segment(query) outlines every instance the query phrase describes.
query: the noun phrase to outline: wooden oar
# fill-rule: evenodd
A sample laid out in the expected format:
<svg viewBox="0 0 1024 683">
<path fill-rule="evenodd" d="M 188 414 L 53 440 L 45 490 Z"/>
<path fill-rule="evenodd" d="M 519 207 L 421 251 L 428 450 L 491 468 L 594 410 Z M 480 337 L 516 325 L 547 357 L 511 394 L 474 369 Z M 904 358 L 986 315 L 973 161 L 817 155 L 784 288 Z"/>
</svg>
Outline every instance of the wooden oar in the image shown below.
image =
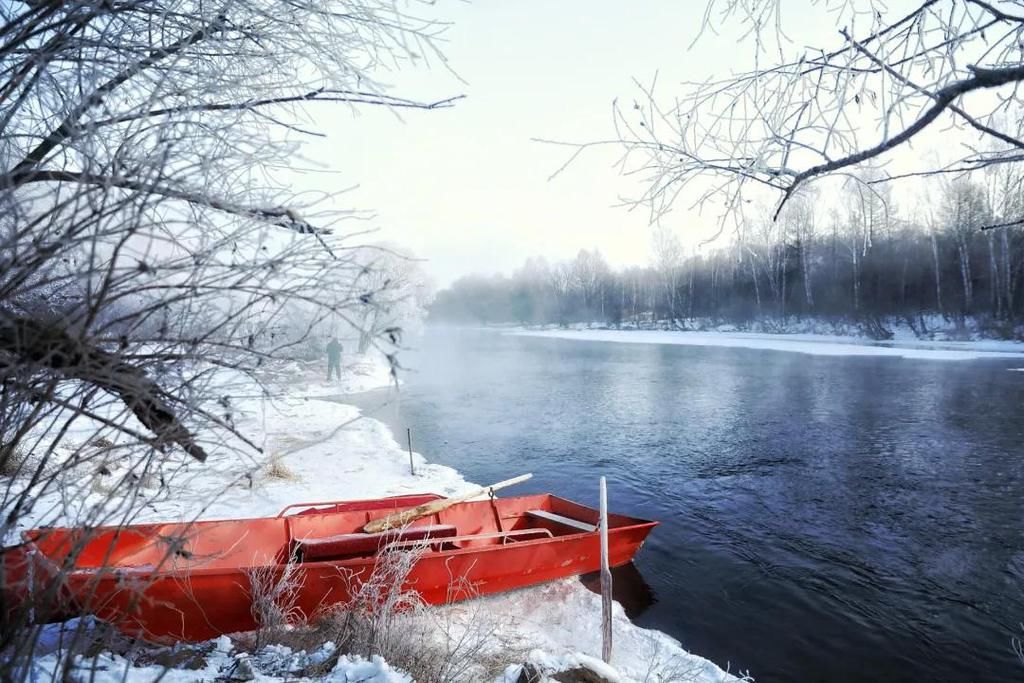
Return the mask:
<svg viewBox="0 0 1024 683">
<path fill-rule="evenodd" d="M 451 506 L 471 499 L 475 497 L 523 482 L 531 478 L 532 474 L 527 473 L 489 486 L 483 487 L 466 494 L 450 498 L 436 500 L 405 510 L 400 511 L 379 519 L 371 521 L 362 528 L 365 533 L 378 533 L 403 526 L 415 520 L 441 511 Z"/>
</svg>

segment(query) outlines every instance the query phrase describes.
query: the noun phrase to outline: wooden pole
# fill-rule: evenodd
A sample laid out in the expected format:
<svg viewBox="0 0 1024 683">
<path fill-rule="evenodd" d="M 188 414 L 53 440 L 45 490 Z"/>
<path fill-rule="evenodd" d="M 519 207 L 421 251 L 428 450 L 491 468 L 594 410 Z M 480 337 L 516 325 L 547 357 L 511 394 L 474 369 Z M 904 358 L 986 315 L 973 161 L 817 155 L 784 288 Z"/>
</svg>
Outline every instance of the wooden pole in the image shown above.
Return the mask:
<svg viewBox="0 0 1024 683">
<path fill-rule="evenodd" d="M 413 458 L 413 452 L 411 442 L 411 428 L 407 427 L 407 439 L 409 455 L 410 469 L 410 474 L 415 475 L 414 465 Z"/>
<path fill-rule="evenodd" d="M 612 578 L 609 566 L 608 539 L 607 494 L 606 479 L 603 475 L 600 479 L 600 516 L 599 520 L 600 538 L 601 570 L 600 574 L 602 601 L 602 658 L 605 663 L 610 663 L 612 652 Z"/>
<path fill-rule="evenodd" d="M 393 513 L 382 518 L 370 521 L 363 528 L 364 533 L 378 533 L 403 526 L 414 520 L 439 512 L 458 503 L 464 502 L 476 497 L 523 482 L 531 478 L 533 474 L 526 474 L 485 487 L 482 487 L 462 495 L 450 498 L 442 498 L 411 508 Z"/>
</svg>

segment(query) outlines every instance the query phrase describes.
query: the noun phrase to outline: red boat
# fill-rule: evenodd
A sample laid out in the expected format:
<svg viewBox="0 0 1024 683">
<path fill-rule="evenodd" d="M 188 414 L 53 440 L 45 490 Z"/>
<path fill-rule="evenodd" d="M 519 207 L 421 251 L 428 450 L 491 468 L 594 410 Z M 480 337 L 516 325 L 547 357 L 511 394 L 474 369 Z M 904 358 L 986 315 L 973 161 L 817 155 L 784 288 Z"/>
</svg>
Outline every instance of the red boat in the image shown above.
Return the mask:
<svg viewBox="0 0 1024 683">
<path fill-rule="evenodd" d="M 290 616 L 299 622 L 349 602 L 352 591 L 372 573 L 383 548 L 417 547 L 417 559 L 402 588 L 417 592 L 427 604 L 438 604 L 517 588 L 599 570 L 600 550 L 597 510 L 547 494 L 461 502 L 402 527 L 374 534 L 361 532 L 365 525 L 400 510 L 441 500 L 440 495 L 425 494 L 381 499 L 293 505 L 271 518 L 207 521 L 184 524 L 148 524 L 90 529 L 56 528 L 26 531 L 23 544 L 3 551 L 6 610 L 29 594 L 59 593 L 60 612 L 89 613 L 109 622 L 128 635 L 155 642 L 202 641 L 221 634 L 252 630 L 258 626 L 252 605 L 254 572 L 276 582 L 289 570 L 296 588 L 289 595 Z M 615 567 L 629 562 L 657 523 L 621 515 L 608 514 L 609 564 Z"/>
</svg>

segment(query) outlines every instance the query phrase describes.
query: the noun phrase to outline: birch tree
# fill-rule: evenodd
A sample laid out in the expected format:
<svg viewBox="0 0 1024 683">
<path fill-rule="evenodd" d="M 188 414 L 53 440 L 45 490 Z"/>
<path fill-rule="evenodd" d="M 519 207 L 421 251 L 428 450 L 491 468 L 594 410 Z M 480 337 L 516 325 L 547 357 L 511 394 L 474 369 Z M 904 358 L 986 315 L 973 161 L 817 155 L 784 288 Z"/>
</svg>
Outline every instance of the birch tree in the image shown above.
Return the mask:
<svg viewBox="0 0 1024 683">
<path fill-rule="evenodd" d="M 965 179 L 961 178 L 947 184 L 945 188 L 942 218 L 950 233 L 954 236 L 962 290 L 961 318 L 971 314 L 974 302 L 972 263 L 971 257 L 974 238 L 980 227 L 988 223 L 990 216 L 984 192 L 980 186 Z"/>
<path fill-rule="evenodd" d="M 678 290 L 684 253 L 681 243 L 677 235 L 669 228 L 659 224 L 655 229 L 652 239 L 653 259 L 655 268 L 658 275 L 665 302 L 665 310 L 669 320 L 676 322 L 679 310 L 678 299 Z"/>
</svg>

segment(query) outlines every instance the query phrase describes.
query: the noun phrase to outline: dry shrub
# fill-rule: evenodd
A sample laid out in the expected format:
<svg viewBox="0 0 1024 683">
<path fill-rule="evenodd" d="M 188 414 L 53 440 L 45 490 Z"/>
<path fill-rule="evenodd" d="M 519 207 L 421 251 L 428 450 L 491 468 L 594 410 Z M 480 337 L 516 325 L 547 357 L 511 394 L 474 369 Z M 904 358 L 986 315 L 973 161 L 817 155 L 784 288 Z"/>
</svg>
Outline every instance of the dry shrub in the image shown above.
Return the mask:
<svg viewBox="0 0 1024 683">
<path fill-rule="evenodd" d="M 288 630 L 289 625 L 301 621 L 301 614 L 297 609 L 295 604 L 303 578 L 296 562 L 287 562 L 282 569 L 275 565 L 254 567 L 247 571 L 250 584 L 251 611 L 258 628 L 253 633 L 254 640 L 253 649 L 258 650 L 268 643 L 279 639 L 280 632 Z"/>
<path fill-rule="evenodd" d="M 283 456 L 274 456 L 266 466 L 264 471 L 268 478 L 285 481 L 296 481 L 299 479 L 298 475 L 283 462 Z"/>
<path fill-rule="evenodd" d="M 375 654 L 409 674 L 417 681 L 436 683 L 468 683 L 481 680 L 491 680 L 521 653 L 494 652 L 496 624 L 484 611 L 481 603 L 461 604 L 457 614 L 453 607 L 430 608 L 423 603 L 418 594 L 403 588 L 409 573 L 426 545 L 409 550 L 386 550 L 381 553 L 375 570 L 369 579 L 355 588 L 349 604 L 326 615 L 321 621 L 329 625 L 330 639 L 339 645 L 339 651 L 369 657 Z M 476 596 L 476 591 L 463 577 L 451 576 L 448 601 Z"/>
<path fill-rule="evenodd" d="M 311 623 L 292 628 L 285 627 L 286 623 L 295 623 L 289 609 L 289 596 L 294 596 L 297 577 L 288 571 L 275 583 L 261 579 L 253 582 L 254 606 L 261 628 L 254 644 L 256 649 L 271 642 L 287 646 L 294 651 L 312 652 L 329 641 L 337 645 L 332 657 L 296 673 L 313 679 L 327 675 L 342 655 L 379 656 L 423 683 L 469 683 L 481 680 L 492 680 L 510 662 L 521 658 L 526 652 L 494 651 L 496 625 L 483 611 L 479 603 L 454 612 L 449 608 L 428 608 L 417 593 L 404 588 L 410 572 L 427 545 L 418 545 L 411 548 L 385 549 L 380 552 L 373 572 L 367 578 L 346 572 L 343 579 L 349 583 L 349 602 L 325 611 Z M 458 577 L 452 577 L 452 595 L 472 595 L 470 586 Z"/>
<path fill-rule="evenodd" d="M 17 445 L 0 444 L 0 476 L 7 477 L 16 477 L 21 473 L 28 459 L 28 457 L 23 448 Z"/>
</svg>

